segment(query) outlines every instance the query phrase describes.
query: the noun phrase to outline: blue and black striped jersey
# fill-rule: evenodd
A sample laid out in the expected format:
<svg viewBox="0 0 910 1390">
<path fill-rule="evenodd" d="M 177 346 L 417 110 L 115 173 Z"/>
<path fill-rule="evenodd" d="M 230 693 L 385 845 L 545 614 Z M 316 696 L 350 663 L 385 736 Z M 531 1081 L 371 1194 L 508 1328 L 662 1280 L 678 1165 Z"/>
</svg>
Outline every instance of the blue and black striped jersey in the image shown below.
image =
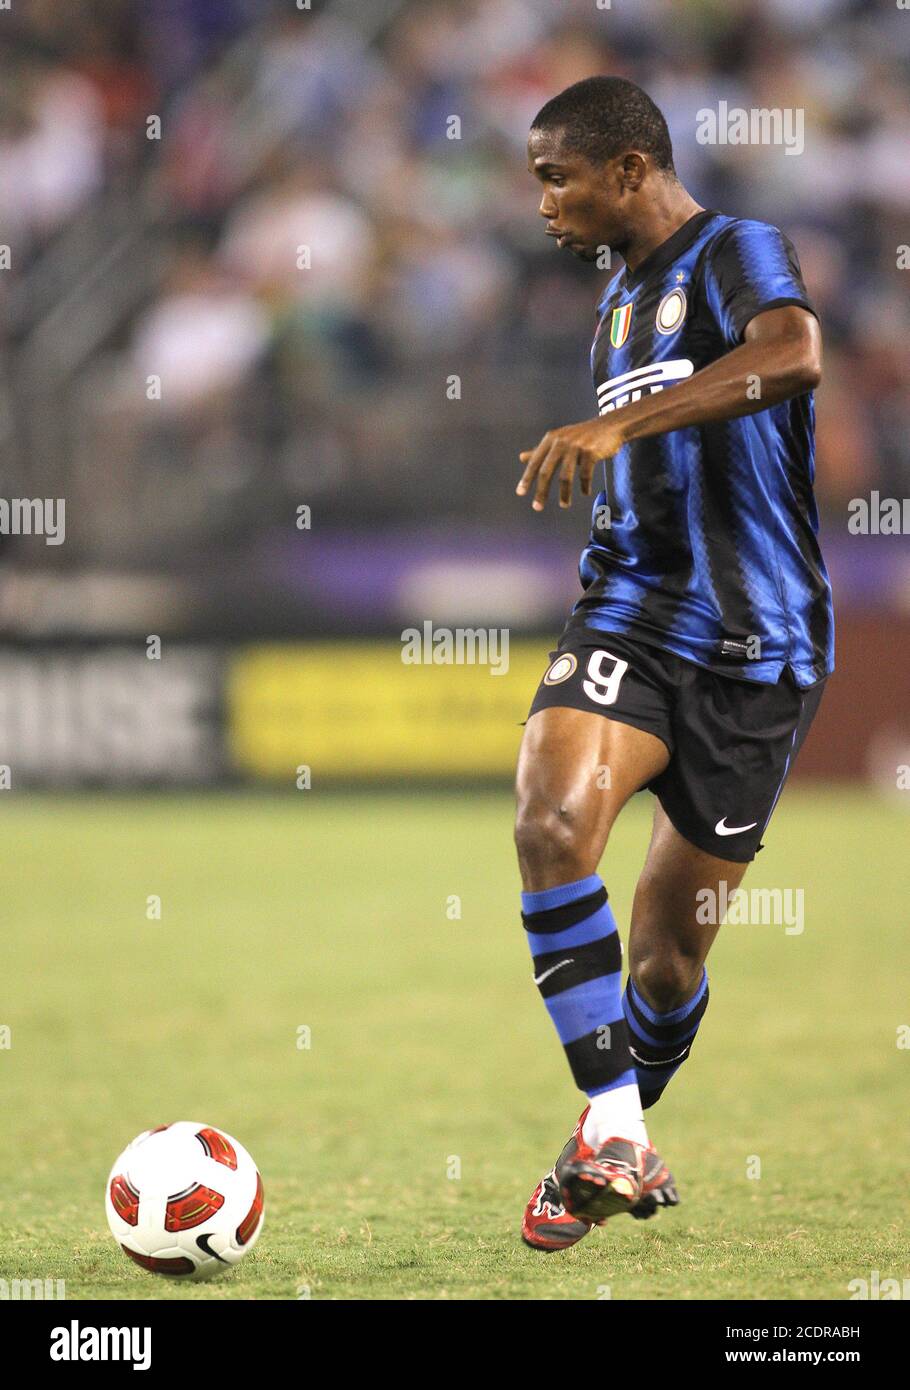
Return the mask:
<svg viewBox="0 0 910 1390">
<path fill-rule="evenodd" d="M 724 674 L 774 684 L 788 665 L 802 688 L 815 683 L 833 669 L 833 619 L 829 581 L 817 540 L 818 519 L 814 496 L 814 399 L 810 392 L 746 416 L 631 441 L 604 465 L 604 489 L 596 498 L 590 542 L 581 556 L 580 578 L 586 592 L 575 608 L 577 619 L 604 631 L 625 633 Z M 740 344 L 748 322 L 761 311 L 792 303 L 812 311 L 793 244 L 776 227 L 708 210 L 693 216 L 631 273 L 627 267 L 612 278 L 600 301 L 591 361 L 600 414 L 680 382 Z"/>
</svg>

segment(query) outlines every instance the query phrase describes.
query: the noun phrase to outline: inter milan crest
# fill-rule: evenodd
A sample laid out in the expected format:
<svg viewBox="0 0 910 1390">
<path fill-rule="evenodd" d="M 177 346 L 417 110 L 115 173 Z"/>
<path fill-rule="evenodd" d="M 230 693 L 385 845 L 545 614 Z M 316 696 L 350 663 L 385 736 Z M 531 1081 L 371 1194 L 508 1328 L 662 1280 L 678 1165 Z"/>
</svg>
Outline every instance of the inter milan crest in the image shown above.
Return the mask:
<svg viewBox="0 0 910 1390">
<path fill-rule="evenodd" d="M 628 336 L 633 305 L 631 301 L 620 307 L 613 309 L 612 314 L 610 332 L 610 343 L 615 348 L 622 347 Z"/>
<path fill-rule="evenodd" d="M 656 317 L 656 327 L 658 332 L 666 335 L 675 331 L 685 316 L 687 303 L 685 292 L 680 288 L 675 288 L 662 298 L 658 307 Z"/>
<path fill-rule="evenodd" d="M 568 653 L 560 656 L 552 663 L 544 677 L 544 684 L 553 685 L 561 683 L 569 678 L 577 667 L 577 659 L 574 654 Z"/>
</svg>

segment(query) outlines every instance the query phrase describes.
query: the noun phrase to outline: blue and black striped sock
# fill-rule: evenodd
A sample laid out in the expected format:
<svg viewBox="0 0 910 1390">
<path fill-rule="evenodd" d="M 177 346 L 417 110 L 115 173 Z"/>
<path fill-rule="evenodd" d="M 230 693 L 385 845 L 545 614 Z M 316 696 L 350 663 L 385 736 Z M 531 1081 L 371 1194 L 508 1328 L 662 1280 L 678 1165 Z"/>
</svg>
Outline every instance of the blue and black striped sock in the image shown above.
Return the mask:
<svg viewBox="0 0 910 1390">
<path fill-rule="evenodd" d="M 566 1053 L 577 1086 L 591 1098 L 622 1087 L 635 1086 L 634 1103 L 639 1116 L 636 1080 L 622 1004 L 622 947 L 605 888 L 598 874 L 578 881 L 534 893 L 522 893 L 522 915 L 534 964 L 534 977 Z"/>
<path fill-rule="evenodd" d="M 675 1010 L 662 1014 L 651 1008 L 644 1000 L 630 977 L 627 982 L 623 998 L 623 1009 L 627 1024 L 632 1057 L 635 1064 L 643 1110 L 655 1103 L 672 1077 L 688 1056 L 707 1006 L 709 996 L 707 971 L 704 967 L 700 984 L 692 998 Z"/>
</svg>

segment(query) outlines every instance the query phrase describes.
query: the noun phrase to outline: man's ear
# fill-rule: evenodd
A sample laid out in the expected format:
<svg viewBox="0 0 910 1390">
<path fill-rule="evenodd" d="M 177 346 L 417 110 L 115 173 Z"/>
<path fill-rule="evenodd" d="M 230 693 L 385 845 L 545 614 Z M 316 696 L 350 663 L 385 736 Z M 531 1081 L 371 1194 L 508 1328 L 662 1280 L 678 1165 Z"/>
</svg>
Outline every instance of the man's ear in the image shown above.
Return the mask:
<svg viewBox="0 0 910 1390">
<path fill-rule="evenodd" d="M 647 171 L 647 160 L 640 152 L 629 151 L 622 158 L 622 176 L 621 181 L 623 185 L 632 191 L 637 191 L 640 187 Z"/>
</svg>

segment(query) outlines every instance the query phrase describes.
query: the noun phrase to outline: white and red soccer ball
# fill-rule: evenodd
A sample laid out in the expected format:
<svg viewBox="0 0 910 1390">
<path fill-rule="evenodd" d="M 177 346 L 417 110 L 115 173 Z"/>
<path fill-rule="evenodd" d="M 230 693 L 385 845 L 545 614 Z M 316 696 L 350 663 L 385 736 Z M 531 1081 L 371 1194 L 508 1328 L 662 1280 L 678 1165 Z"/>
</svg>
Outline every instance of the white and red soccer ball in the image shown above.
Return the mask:
<svg viewBox="0 0 910 1390">
<path fill-rule="evenodd" d="M 105 1202 L 108 1223 L 115 1239 L 130 1258 L 149 1272 L 190 1279 L 204 1279 L 238 1263 L 257 1241 L 264 1219 L 263 1185 L 254 1161 L 246 1149 L 228 1134 L 208 1125 L 182 1121 L 141 1133 L 118 1157 L 108 1179 Z"/>
</svg>

